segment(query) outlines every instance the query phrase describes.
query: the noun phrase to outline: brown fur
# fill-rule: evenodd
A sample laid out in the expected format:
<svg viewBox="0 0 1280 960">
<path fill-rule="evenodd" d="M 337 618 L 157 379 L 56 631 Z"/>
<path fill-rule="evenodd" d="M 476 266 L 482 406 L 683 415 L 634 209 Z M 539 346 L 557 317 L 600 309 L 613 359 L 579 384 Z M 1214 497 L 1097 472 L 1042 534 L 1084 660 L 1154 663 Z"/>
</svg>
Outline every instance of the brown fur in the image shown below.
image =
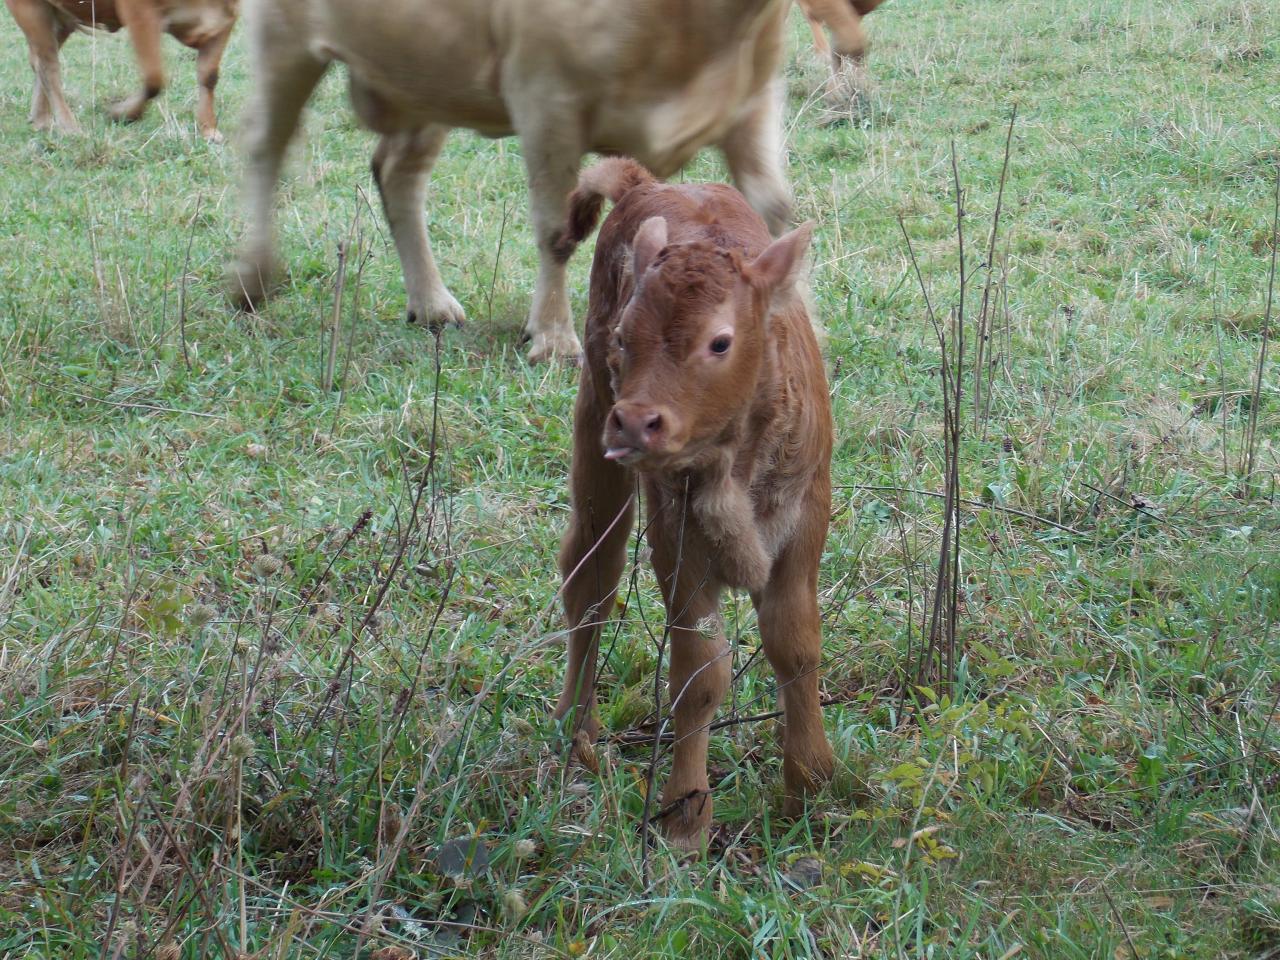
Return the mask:
<svg viewBox="0 0 1280 960">
<path fill-rule="evenodd" d="M 670 693 L 676 740 L 673 767 L 662 798 L 665 833 L 677 845 L 697 847 L 712 818 L 706 761 L 709 725 L 730 681 L 730 665 L 717 611 L 725 587 L 747 588 L 758 611 L 765 652 L 775 670 L 785 713 L 784 774 L 788 813 L 802 810 L 803 796 L 831 775 L 834 760 L 822 726 L 817 672 L 822 654 L 816 580 L 830 512 L 831 411 L 821 356 L 806 309 L 793 289 L 810 230 L 807 224 L 775 241 L 738 192 L 723 184 L 661 184 L 628 160 L 610 160 L 585 172 L 571 201 L 570 234 L 589 232 L 606 197 L 617 204 L 601 227 L 592 268 L 583 366 L 575 412 L 570 521 L 559 556 L 570 637 L 568 666 L 556 716 L 591 738 L 599 732 L 594 712 L 595 655 L 603 621 L 613 608 L 634 509 L 631 496 L 637 476 L 645 492 L 652 562 L 665 599 L 671 644 Z"/>
<path fill-rule="evenodd" d="M 835 57 L 834 65 L 838 67 L 840 58 L 862 59 L 870 46 L 861 20 L 878 7 L 883 0 L 796 0 L 809 22 L 816 49 L 823 58 Z M 828 30 L 834 41 L 834 50 L 826 35 Z"/>
<path fill-rule="evenodd" d="M 198 99 L 196 120 L 202 137 L 216 142 L 223 139 L 217 128 L 214 95 L 221 58 L 237 17 L 238 0 L 5 0 L 8 7 L 26 37 L 35 81 L 30 120 L 37 129 L 74 133 L 80 129 L 65 100 L 61 82 L 59 51 L 66 39 L 79 28 L 99 28 L 114 32 L 123 28 L 128 31 L 144 82 L 140 91 L 109 109 L 117 120 L 134 121 L 141 117 L 148 103 L 164 89 L 165 80 L 160 38 L 166 32 L 197 51 Z"/>
<path fill-rule="evenodd" d="M 373 156 L 374 173 L 405 278 L 408 320 L 433 327 L 464 321 L 464 310 L 442 281 L 427 236 L 422 209 L 427 178 L 451 128 L 467 127 L 488 136 L 519 136 L 527 175 L 540 267 L 526 327 L 532 360 L 581 354 L 565 288 L 567 200 L 586 152 L 635 155 L 662 174 L 674 173 L 702 146 L 718 145 L 737 184 L 777 231 L 785 229 L 791 205 L 782 170 L 776 75 L 788 0 L 385 0 L 257 0 L 246 14 L 256 102 L 248 117 L 245 198 L 250 228 L 231 284 L 237 300 L 251 307 L 271 286 L 273 197 L 284 152 L 296 128 L 300 112 L 329 63 L 343 62 L 359 121 L 382 136 Z"/>
</svg>

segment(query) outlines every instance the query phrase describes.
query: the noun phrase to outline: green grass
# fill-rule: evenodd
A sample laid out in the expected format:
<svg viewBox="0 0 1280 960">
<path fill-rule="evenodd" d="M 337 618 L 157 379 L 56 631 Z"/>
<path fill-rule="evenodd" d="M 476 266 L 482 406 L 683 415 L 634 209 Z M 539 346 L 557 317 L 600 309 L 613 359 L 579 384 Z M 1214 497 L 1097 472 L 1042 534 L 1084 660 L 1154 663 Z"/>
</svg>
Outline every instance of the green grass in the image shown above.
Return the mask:
<svg viewBox="0 0 1280 960">
<path fill-rule="evenodd" d="M 368 200 L 370 137 L 355 127 L 336 71 L 315 98 L 282 195 L 281 241 L 289 282 L 260 316 L 233 314 L 219 286 L 238 234 L 236 151 L 194 137 L 192 63 L 166 44 L 176 83 L 138 126 L 111 126 L 100 108 L 135 82 L 121 39 L 73 37 L 63 62 L 71 104 L 89 132 L 66 140 L 34 135 L 24 123 L 31 83 L 17 28 L 4 17 L 0 102 L 0 957 L 175 956 L 350 957 L 371 904 L 385 915 L 365 951 L 398 944 L 421 956 L 1107 958 L 1280 956 L 1276 805 L 1280 797 L 1280 531 L 1274 498 L 1280 418 L 1274 361 L 1262 376 L 1255 475 L 1240 473 L 1262 329 L 1280 137 L 1280 8 L 1263 0 L 1100 0 L 1086 5 L 895 0 L 871 17 L 871 79 L 844 121 L 822 126 L 821 75 L 795 18 L 787 134 L 799 215 L 817 220 L 812 293 L 828 339 L 838 433 L 835 510 L 824 571 L 826 722 L 841 768 L 804 823 L 777 819 L 779 758 L 770 722 L 725 727 L 712 741 L 720 837 L 709 857 L 689 862 L 657 846 L 644 885 L 638 828 L 649 748 L 609 741 L 599 776 L 562 772 L 548 714 L 562 662 L 554 560 L 564 512 L 574 370 L 524 364 L 518 339 L 535 272 L 518 146 L 455 133 L 437 170 L 429 215 L 442 271 L 472 320 L 440 347 L 438 456 L 413 523 L 412 504 L 431 451 L 437 357 L 431 339 L 404 326 L 399 262 Z M 961 513 L 962 675 L 947 698 L 899 712 L 896 691 L 941 526 L 943 482 L 939 357 L 898 223 L 909 232 L 934 304 L 948 309 L 958 291 L 950 144 L 966 189 L 969 267 L 978 289 L 1010 110 L 1018 104 L 998 262 L 1008 269 L 991 412 L 981 429 L 967 406 L 961 491 L 980 506 Z M 613 735 L 642 723 L 651 706 L 656 592 L 645 571 L 604 667 L 602 712 Z M 339 350 L 340 391 L 321 390 L 338 244 L 362 234 L 366 253 L 348 369 Z M 478 837 L 488 846 L 489 866 L 457 881 L 441 875 L 433 853 L 446 839 Z M 238 36 L 220 85 L 223 128 L 233 132 L 249 86 Z M 733 693 L 743 715 L 771 708 L 771 678 L 753 665 Z M 739 665 L 757 648 L 749 602 L 727 605 Z M 786 878 L 801 855 L 820 858 L 823 882 L 798 891 Z M 575 315 L 584 313 L 588 249 L 571 266 Z M 707 157 L 687 177 L 721 176 Z"/>
</svg>

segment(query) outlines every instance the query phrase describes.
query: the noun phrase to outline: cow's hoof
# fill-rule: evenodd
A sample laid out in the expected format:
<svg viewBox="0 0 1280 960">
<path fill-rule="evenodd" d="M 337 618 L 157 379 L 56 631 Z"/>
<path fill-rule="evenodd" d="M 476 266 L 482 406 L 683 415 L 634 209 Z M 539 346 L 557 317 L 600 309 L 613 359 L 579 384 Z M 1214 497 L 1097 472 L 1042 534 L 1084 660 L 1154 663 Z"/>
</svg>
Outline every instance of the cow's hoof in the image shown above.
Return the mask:
<svg viewBox="0 0 1280 960">
<path fill-rule="evenodd" d="M 83 132 L 78 122 L 72 119 L 55 120 L 51 117 L 30 117 L 31 124 L 36 131 L 42 133 L 60 135 L 78 135 Z"/>
<path fill-rule="evenodd" d="M 571 331 L 557 331 L 533 333 L 529 340 L 528 359 L 530 363 L 537 363 L 560 360 L 576 365 L 581 364 L 582 348 L 576 335 Z"/>
<path fill-rule="evenodd" d="M 227 295 L 237 309 L 248 312 L 254 311 L 269 297 L 271 270 L 263 265 L 239 261 L 231 268 L 227 281 Z"/>
<path fill-rule="evenodd" d="M 218 129 L 214 128 L 206 130 L 202 130 L 200 134 L 202 138 L 208 143 L 212 145 L 221 145 L 225 143 L 225 137 Z"/>
<path fill-rule="evenodd" d="M 462 307 L 452 295 L 445 290 L 435 302 L 424 308 L 410 307 L 406 313 L 406 323 L 411 326 L 422 326 L 432 333 L 437 334 L 449 326 L 461 327 L 465 324 L 466 316 Z"/>
<path fill-rule="evenodd" d="M 147 100 L 142 98 L 141 104 L 137 101 L 141 98 L 133 97 L 108 105 L 106 109 L 109 116 L 115 121 L 123 123 L 133 123 L 140 119 L 145 109 Z"/>
</svg>

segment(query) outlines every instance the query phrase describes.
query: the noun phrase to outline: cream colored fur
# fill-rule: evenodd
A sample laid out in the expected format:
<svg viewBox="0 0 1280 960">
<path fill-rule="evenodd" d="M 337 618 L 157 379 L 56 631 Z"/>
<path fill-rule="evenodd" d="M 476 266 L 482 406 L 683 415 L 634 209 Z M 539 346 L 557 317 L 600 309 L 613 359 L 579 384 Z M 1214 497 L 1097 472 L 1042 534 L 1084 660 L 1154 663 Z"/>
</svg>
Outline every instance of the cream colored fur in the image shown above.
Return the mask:
<svg viewBox="0 0 1280 960">
<path fill-rule="evenodd" d="M 778 95 L 773 80 L 782 50 L 782 28 L 789 0 L 380 0 L 247 0 L 245 13 L 258 100 L 249 121 L 245 192 L 249 229 L 235 284 L 250 305 L 264 294 L 271 267 L 271 210 L 283 152 L 294 132 L 299 113 L 329 62 L 346 64 L 355 109 L 363 123 L 382 136 L 373 163 L 405 277 L 409 319 L 434 326 L 463 320 L 463 309 L 446 288 L 435 265 L 422 216 L 426 177 L 451 127 L 468 127 L 490 136 L 518 135 L 525 158 L 540 265 L 528 326 L 531 360 L 580 353 L 565 294 L 563 225 L 581 157 L 589 151 L 634 155 L 660 176 L 676 172 L 702 145 L 719 145 L 738 186 L 777 234 L 789 220 L 790 198 L 782 173 Z"/>
</svg>

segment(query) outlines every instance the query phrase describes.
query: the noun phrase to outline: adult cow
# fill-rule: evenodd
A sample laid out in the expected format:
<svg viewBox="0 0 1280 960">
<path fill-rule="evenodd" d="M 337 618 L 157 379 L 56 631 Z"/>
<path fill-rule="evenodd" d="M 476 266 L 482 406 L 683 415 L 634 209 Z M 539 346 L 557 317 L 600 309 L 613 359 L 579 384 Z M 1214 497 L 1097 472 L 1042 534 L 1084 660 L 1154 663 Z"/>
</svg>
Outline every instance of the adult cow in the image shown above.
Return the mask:
<svg viewBox="0 0 1280 960">
<path fill-rule="evenodd" d="M 109 108 L 116 120 L 138 121 L 151 99 L 159 95 L 166 83 L 160 38 L 166 32 L 197 52 L 198 99 L 196 113 L 199 132 L 206 139 L 217 143 L 223 139 L 217 128 L 214 99 L 220 63 L 237 17 L 238 0 L 6 0 L 7 6 L 26 37 L 34 81 L 30 121 L 38 130 L 54 130 L 75 134 L 80 128 L 65 100 L 61 80 L 59 50 L 72 33 L 81 28 L 98 28 L 112 32 L 127 29 L 142 77 L 142 89 Z"/>
<path fill-rule="evenodd" d="M 247 0 L 245 13 L 258 101 L 247 129 L 245 200 L 250 224 L 232 290 L 249 307 L 267 291 L 272 265 L 272 206 L 284 154 L 302 109 L 329 63 L 339 61 L 347 66 L 352 103 L 361 121 L 380 136 L 371 164 L 405 275 L 408 320 L 435 327 L 464 319 L 463 309 L 443 284 L 432 256 L 422 212 L 427 175 L 452 127 L 467 127 L 488 136 L 519 135 L 526 164 L 540 267 L 527 327 L 532 361 L 581 353 L 565 294 L 565 264 L 572 246 L 564 241 L 567 204 L 581 158 L 588 151 L 631 154 L 660 176 L 674 173 L 703 145 L 719 145 L 735 182 L 776 235 L 789 220 L 791 198 L 782 174 L 778 94 L 772 81 L 781 56 L 783 25 L 791 0 L 355 0 Z"/>
</svg>

